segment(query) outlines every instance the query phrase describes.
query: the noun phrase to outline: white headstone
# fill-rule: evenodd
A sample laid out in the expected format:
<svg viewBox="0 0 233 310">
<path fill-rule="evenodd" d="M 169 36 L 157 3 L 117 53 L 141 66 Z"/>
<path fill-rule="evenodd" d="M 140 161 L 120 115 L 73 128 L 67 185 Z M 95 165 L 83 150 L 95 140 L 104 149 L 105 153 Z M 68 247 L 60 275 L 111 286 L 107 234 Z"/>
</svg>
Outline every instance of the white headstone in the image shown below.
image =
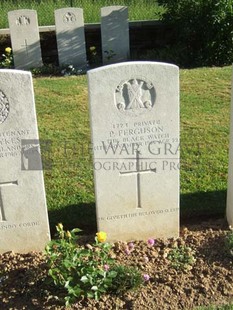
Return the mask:
<svg viewBox="0 0 233 310">
<path fill-rule="evenodd" d="M 37 125 L 34 97 L 31 73 L 17 70 L 0 70 L 0 241 L 0 253 L 11 251 L 22 253 L 33 251 L 42 251 L 50 238 L 44 185 Z"/>
<path fill-rule="evenodd" d="M 38 25 L 37 16 L 37 12 L 34 10 L 17 10 L 8 12 L 8 18 L 10 30 L 11 41 L 13 53 L 14 61 L 15 68 L 20 69 L 29 69 L 42 66 L 43 65 L 42 61 L 40 41 Z"/>
<path fill-rule="evenodd" d="M 83 9 L 79 8 L 64 8 L 55 10 L 55 18 L 56 32 L 58 52 L 59 61 L 59 65 L 74 65 L 75 67 L 86 68 L 87 61 L 86 60 L 86 50 L 84 28 Z"/>
<path fill-rule="evenodd" d="M 229 155 L 229 159 L 228 176 L 228 180 L 227 199 L 227 205 L 226 212 L 228 224 L 233 228 L 233 74 L 232 77 L 231 96 L 231 115 L 230 120 L 231 118 L 230 125 L 230 138 Z"/>
<path fill-rule="evenodd" d="M 123 6 L 110 6 L 101 8 L 101 29 L 102 51 L 102 55 L 103 63 L 107 64 L 125 61 L 129 59 L 130 54 L 129 41 L 129 36 L 128 13 L 128 8 Z"/>
<path fill-rule="evenodd" d="M 98 230 L 108 233 L 108 240 L 138 240 L 153 237 L 162 238 L 175 237 L 179 236 L 179 70 L 177 66 L 163 63 L 147 62 L 125 62 L 88 71 L 90 114 L 91 120 L 96 202 Z"/>
</svg>

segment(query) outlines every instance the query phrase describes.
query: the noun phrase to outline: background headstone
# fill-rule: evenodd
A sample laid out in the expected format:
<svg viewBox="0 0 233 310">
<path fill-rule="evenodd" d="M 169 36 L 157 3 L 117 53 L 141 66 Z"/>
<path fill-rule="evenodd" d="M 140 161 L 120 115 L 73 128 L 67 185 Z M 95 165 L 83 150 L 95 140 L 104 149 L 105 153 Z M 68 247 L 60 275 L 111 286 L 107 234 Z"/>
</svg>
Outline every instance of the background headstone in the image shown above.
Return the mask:
<svg viewBox="0 0 233 310">
<path fill-rule="evenodd" d="M 108 240 L 138 240 L 153 237 L 162 238 L 175 237 L 179 236 L 179 70 L 177 66 L 163 63 L 145 62 L 125 62 L 88 71 L 90 112 L 92 135 L 96 201 L 98 230 L 105 231 L 108 235 Z"/>
<path fill-rule="evenodd" d="M 229 155 L 229 159 L 228 176 L 228 180 L 227 199 L 227 205 L 226 212 L 228 224 L 233 228 L 233 73 L 232 76 L 231 95 L 231 115 L 230 120 L 231 118 L 230 125 L 230 138 Z"/>
<path fill-rule="evenodd" d="M 35 67 L 39 67 L 43 65 L 42 61 L 40 41 L 38 25 L 37 16 L 37 12 L 34 10 L 17 10 L 8 12 L 8 17 L 10 32 L 11 41 L 13 53 L 14 61 L 15 68 L 20 69 L 30 69 Z"/>
<path fill-rule="evenodd" d="M 128 11 L 128 8 L 123 6 L 110 6 L 101 8 L 101 30 L 102 52 L 102 59 L 104 64 L 108 64 L 113 63 L 120 62 L 128 60 L 130 56 L 129 37 Z"/>
<path fill-rule="evenodd" d="M 31 73 L 17 70 L 0 70 L 0 241 L 0 252 L 12 251 L 21 253 L 25 253 L 31 251 L 42 251 L 50 238 L 44 185 L 37 125 L 34 97 Z"/>
<path fill-rule="evenodd" d="M 86 50 L 84 28 L 83 9 L 79 8 L 63 8 L 61 9 L 55 10 L 55 18 L 56 32 L 58 52 L 59 64 L 60 66 L 65 65 L 74 65 L 75 67 L 86 68 Z"/>
</svg>

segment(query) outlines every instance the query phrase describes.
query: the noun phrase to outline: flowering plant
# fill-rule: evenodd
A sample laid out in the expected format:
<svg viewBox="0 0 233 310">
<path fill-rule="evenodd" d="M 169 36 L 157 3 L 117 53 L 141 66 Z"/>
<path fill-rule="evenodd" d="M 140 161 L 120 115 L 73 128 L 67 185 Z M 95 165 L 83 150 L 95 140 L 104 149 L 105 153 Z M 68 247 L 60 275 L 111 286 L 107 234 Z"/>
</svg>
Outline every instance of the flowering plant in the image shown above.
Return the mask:
<svg viewBox="0 0 233 310">
<path fill-rule="evenodd" d="M 14 66 L 14 62 L 13 58 L 12 49 L 10 47 L 6 47 L 8 48 L 5 48 L 5 54 L 2 54 L 2 56 L 3 60 L 0 63 L 0 67 L 3 68 L 13 68 Z"/>
<path fill-rule="evenodd" d="M 84 247 L 77 244 L 79 229 L 77 228 L 70 231 L 65 231 L 62 224 L 60 222 L 56 227 L 58 238 L 57 240 L 53 240 L 47 245 L 45 250 L 49 271 L 49 276 L 52 278 L 55 285 L 65 288 L 67 291 L 67 295 L 65 299 L 67 306 L 74 302 L 80 296 L 98 299 L 103 294 L 108 292 L 117 293 L 130 289 L 135 288 L 142 283 L 142 275 L 134 268 L 117 265 L 115 261 L 111 257 L 111 245 L 105 242 L 107 238 L 107 234 L 104 232 L 98 232 L 96 235 L 94 244 L 86 244 Z"/>
<path fill-rule="evenodd" d="M 64 76 L 79 75 L 86 73 L 84 72 L 86 71 L 80 68 L 79 69 L 74 67 L 73 65 L 68 65 L 61 70 L 61 74 Z"/>
<path fill-rule="evenodd" d="M 107 238 L 107 234 L 105 232 L 99 231 L 101 232 L 97 232 L 96 234 L 97 238 L 96 236 L 98 242 L 103 243 L 101 242 L 105 242 Z"/>
</svg>

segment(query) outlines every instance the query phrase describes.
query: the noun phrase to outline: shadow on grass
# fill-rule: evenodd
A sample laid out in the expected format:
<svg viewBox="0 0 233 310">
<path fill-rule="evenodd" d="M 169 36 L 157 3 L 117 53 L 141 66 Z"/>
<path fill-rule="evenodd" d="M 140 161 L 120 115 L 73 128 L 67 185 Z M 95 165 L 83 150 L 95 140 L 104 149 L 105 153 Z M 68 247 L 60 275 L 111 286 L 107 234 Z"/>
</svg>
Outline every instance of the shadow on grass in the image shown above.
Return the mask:
<svg viewBox="0 0 233 310">
<path fill-rule="evenodd" d="M 185 194 L 181 194 L 180 199 L 180 212 L 181 222 L 189 223 L 198 222 L 205 220 L 216 218 L 224 218 L 226 210 L 226 190 L 220 190 L 222 191 L 201 192 Z"/>
<path fill-rule="evenodd" d="M 202 221 L 206 221 L 210 219 L 221 218 L 225 218 L 226 202 L 226 190 L 221 191 L 205 192 L 192 193 L 188 194 L 181 194 L 180 199 L 180 210 L 181 224 L 194 223 L 198 223 Z M 76 205 L 68 205 L 64 206 L 59 209 L 49 211 L 49 219 L 50 223 L 51 235 L 53 236 L 56 231 L 55 227 L 58 223 L 62 223 L 65 229 L 68 230 L 75 228 L 79 228 L 83 230 L 83 234 L 91 234 L 97 232 L 96 216 L 95 203 L 93 202 L 91 203 L 79 203 Z"/>
<path fill-rule="evenodd" d="M 53 210 L 48 211 L 49 215 L 49 219 L 51 234 L 53 237 L 56 231 L 55 226 L 59 223 L 63 224 L 65 230 L 70 230 L 74 228 L 78 228 L 82 230 L 84 234 L 91 234 L 97 231 L 96 217 L 95 202 L 91 203 L 79 203 L 76 205 L 69 205 L 63 206 L 59 209 Z"/>
</svg>

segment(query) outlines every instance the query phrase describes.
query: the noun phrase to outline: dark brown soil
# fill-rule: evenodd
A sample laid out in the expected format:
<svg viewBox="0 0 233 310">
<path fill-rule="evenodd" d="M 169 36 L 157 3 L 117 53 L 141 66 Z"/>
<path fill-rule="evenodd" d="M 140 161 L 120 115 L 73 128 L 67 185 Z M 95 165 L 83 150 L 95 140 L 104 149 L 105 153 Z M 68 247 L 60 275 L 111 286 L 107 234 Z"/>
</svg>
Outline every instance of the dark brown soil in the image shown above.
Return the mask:
<svg viewBox="0 0 233 310">
<path fill-rule="evenodd" d="M 114 245 L 114 254 L 120 263 L 139 267 L 142 273 L 150 275 L 150 280 L 135 292 L 127 292 L 121 296 L 104 295 L 99 301 L 82 299 L 73 305 L 71 309 L 137 309 L 141 310 L 148 309 L 192 309 L 198 306 L 211 305 L 222 305 L 233 302 L 233 258 L 227 251 L 225 245 L 225 237 L 228 231 L 227 225 L 224 220 L 215 220 L 195 225 L 189 225 L 181 228 L 181 235 L 179 239 L 166 241 L 156 240 L 154 246 L 150 246 L 145 242 L 134 242 L 134 247 L 130 254 L 125 253 L 126 244 L 119 242 Z M 54 286 L 44 282 L 47 271 L 45 260 L 41 253 L 31 253 L 22 255 L 11 253 L 0 254 L 0 270 L 5 272 L 0 277 L 0 309 L 64 309 L 63 293 L 58 291 Z M 177 270 L 172 267 L 167 255 L 171 248 L 177 244 L 187 246 L 195 250 L 195 263 L 186 270 Z"/>
</svg>

